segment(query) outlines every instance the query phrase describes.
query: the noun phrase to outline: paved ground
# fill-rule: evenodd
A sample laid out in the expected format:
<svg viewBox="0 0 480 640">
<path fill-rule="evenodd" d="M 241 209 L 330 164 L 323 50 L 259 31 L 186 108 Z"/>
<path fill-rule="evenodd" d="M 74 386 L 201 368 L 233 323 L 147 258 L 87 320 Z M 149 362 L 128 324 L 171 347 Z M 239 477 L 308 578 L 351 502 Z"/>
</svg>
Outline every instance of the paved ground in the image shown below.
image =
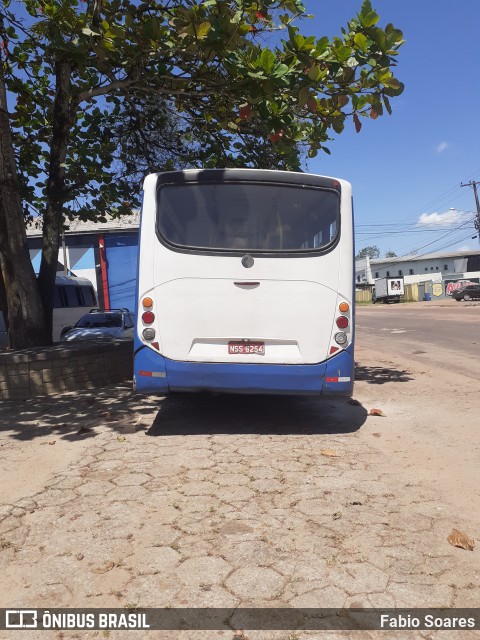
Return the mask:
<svg viewBox="0 0 480 640">
<path fill-rule="evenodd" d="M 453 526 L 478 539 L 480 529 L 478 471 L 480 444 L 478 430 L 478 384 L 474 380 L 436 370 L 425 372 L 421 366 L 359 345 L 355 405 L 346 400 L 191 396 L 163 399 L 133 397 L 128 387 L 28 401 L 20 406 L 5 401 L 0 408 L 2 470 L 0 474 L 0 607 L 234 606 L 363 607 L 470 607 L 479 605 L 480 571 L 479 550 L 469 551 L 452 547 L 446 540 Z M 45 632 L 2 634 L 6 638 L 180 638 L 240 638 L 232 632 Z M 248 632 L 242 638 L 290 640 L 379 637 L 381 632 Z M 388 632 L 388 638 L 473 638 L 477 632 L 414 632 Z M 366 415 L 372 407 L 383 409 L 385 418 Z M 456 411 L 458 394 L 462 394 L 461 410 Z"/>
</svg>

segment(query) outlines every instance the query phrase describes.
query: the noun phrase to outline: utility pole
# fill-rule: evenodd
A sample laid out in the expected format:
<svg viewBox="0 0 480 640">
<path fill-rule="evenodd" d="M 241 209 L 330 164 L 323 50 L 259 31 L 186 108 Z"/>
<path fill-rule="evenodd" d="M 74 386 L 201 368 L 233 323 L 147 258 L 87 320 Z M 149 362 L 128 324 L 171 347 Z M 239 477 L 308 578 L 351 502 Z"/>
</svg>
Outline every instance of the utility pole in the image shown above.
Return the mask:
<svg viewBox="0 0 480 640">
<path fill-rule="evenodd" d="M 476 205 L 477 213 L 477 217 L 474 223 L 476 229 L 478 234 L 479 244 L 480 242 L 480 203 L 478 194 L 477 187 L 480 183 L 475 181 L 471 181 L 465 184 L 461 183 L 460 187 L 464 187 L 468 186 L 473 188 Z"/>
</svg>

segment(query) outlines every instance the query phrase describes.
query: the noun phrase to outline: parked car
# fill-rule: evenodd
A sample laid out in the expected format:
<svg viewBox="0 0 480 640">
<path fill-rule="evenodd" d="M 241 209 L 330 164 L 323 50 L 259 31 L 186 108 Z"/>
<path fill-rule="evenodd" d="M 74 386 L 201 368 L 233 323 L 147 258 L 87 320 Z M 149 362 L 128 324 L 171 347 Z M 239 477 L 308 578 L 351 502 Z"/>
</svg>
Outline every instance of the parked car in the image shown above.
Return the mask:
<svg viewBox="0 0 480 640">
<path fill-rule="evenodd" d="M 9 339 L 3 314 L 4 313 L 0 312 L 0 348 L 8 348 L 9 344 Z"/>
<path fill-rule="evenodd" d="M 460 300 L 469 301 L 475 299 L 480 299 L 480 284 L 478 285 L 468 285 L 464 287 L 460 288 L 456 290 L 452 293 L 452 297 L 457 301 L 462 301 Z"/>
<path fill-rule="evenodd" d="M 78 322 L 72 327 L 66 327 L 63 332 L 61 339 L 64 341 L 81 340 L 106 337 L 123 338 L 133 338 L 135 319 L 134 315 L 127 309 L 115 309 L 107 310 L 91 309 L 90 312 L 82 316 Z"/>
</svg>

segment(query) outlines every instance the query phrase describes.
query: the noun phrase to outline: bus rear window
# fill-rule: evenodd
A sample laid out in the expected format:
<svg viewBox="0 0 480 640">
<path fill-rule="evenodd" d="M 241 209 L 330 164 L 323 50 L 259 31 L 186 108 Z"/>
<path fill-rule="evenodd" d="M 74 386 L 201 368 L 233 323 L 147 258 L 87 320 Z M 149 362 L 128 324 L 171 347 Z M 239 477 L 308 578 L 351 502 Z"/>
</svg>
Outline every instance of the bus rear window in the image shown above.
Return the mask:
<svg viewBox="0 0 480 640">
<path fill-rule="evenodd" d="M 157 228 L 160 234 L 167 242 L 181 247 L 227 251 L 296 252 L 318 250 L 331 244 L 338 234 L 340 198 L 338 191 L 323 188 L 253 182 L 239 183 L 198 183 L 162 186 L 158 192 Z"/>
</svg>

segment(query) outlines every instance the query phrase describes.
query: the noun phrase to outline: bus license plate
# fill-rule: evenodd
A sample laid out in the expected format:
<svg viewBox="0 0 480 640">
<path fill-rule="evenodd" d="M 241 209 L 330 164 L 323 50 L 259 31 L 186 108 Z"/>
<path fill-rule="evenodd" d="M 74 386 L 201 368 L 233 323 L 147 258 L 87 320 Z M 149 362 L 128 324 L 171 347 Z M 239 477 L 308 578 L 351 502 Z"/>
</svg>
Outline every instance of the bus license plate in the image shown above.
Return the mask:
<svg viewBox="0 0 480 640">
<path fill-rule="evenodd" d="M 265 355 L 265 342 L 228 342 L 228 354 L 254 354 Z"/>
</svg>

